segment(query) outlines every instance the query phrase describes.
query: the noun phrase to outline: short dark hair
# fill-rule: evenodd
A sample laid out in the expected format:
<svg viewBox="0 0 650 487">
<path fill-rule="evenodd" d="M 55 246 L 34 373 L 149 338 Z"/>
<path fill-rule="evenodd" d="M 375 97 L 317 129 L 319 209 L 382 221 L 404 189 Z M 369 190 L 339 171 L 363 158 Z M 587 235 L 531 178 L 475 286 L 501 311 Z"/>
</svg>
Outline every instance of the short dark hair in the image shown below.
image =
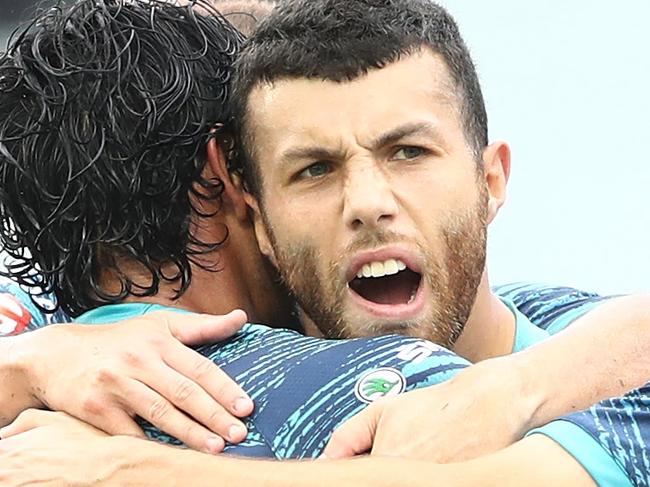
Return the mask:
<svg viewBox="0 0 650 487">
<path fill-rule="evenodd" d="M 248 132 L 248 97 L 258 84 L 285 78 L 300 78 L 321 79 L 338 82 L 350 81 L 365 74 L 370 70 L 384 67 L 422 48 L 428 48 L 442 56 L 449 70 L 461 108 L 461 115 L 469 145 L 478 159 L 487 143 L 487 116 L 478 77 L 469 52 L 451 15 L 440 6 L 428 0 L 288 0 L 279 3 L 272 13 L 261 23 L 245 45 L 236 64 L 236 71 L 233 87 L 234 122 L 238 128 L 242 145 L 237 164 L 243 172 L 249 190 L 259 196 L 260 175 L 254 162 L 254 148 Z"/>
<path fill-rule="evenodd" d="M 205 148 L 216 122 L 225 122 L 231 117 L 226 104 L 234 59 L 244 38 L 208 4 L 200 1 L 181 7 L 159 0 L 77 0 L 74 4 L 45 11 L 13 39 L 6 54 L 0 57 L 0 233 L 5 251 L 12 257 L 4 273 L 37 294 L 54 291 L 60 306 L 73 316 L 99 305 L 119 302 L 128 296 L 149 296 L 157 294 L 161 282 L 177 283 L 177 297 L 187 289 L 191 279 L 191 263 L 204 266 L 199 256 L 217 249 L 223 242 L 202 242 L 191 233 L 191 219 L 206 217 L 199 205 L 200 200 L 221 200 L 223 181 L 204 178 Z M 98 280 L 105 271 L 119 278 L 121 291 L 109 294 Z M 136 265 L 145 282 L 135 282 L 122 265 L 125 261 Z"/>
</svg>

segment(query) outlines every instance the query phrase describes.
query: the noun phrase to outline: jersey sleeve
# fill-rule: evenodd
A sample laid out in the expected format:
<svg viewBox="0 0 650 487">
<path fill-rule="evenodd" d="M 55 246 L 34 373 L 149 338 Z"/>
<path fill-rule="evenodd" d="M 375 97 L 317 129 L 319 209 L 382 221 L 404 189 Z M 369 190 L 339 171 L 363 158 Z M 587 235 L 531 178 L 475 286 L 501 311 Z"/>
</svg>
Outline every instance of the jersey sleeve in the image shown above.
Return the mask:
<svg viewBox="0 0 650 487">
<path fill-rule="evenodd" d="M 650 437 L 650 388 L 645 387 L 622 397 L 601 402 L 587 410 L 564 416 L 540 428 L 533 430 L 529 434 L 542 434 L 556 441 L 583 466 L 600 487 L 611 487 L 650 486 L 650 452 L 647 447 Z M 615 296 L 604 296 L 571 288 L 525 283 L 517 283 L 498 287 L 494 290 L 499 296 L 511 300 L 532 323 L 552 334 L 559 332 L 584 315 Z"/>
<path fill-rule="evenodd" d="M 576 320 L 605 302 L 619 296 L 602 296 L 595 293 L 568 287 L 551 286 L 543 284 L 529 283 L 514 283 L 495 287 L 494 292 L 499 296 L 510 301 L 535 325 L 552 335 L 564 329 Z"/>
<path fill-rule="evenodd" d="M 46 313 L 37 306 L 34 300 L 38 301 L 41 306 L 47 309 L 56 309 L 55 299 L 46 295 L 33 298 L 16 283 L 6 278 L 0 278 L 0 336 L 8 336 L 34 330 L 52 323 L 64 323 L 72 321 L 63 311 L 59 310 L 52 313 Z"/>
<path fill-rule="evenodd" d="M 650 486 L 650 383 L 642 388 L 631 392 L 622 397 L 606 400 L 588 409 L 565 416 L 531 432 L 528 434 L 543 434 L 555 440 L 577 459 L 601 487 L 645 487 Z"/>
</svg>

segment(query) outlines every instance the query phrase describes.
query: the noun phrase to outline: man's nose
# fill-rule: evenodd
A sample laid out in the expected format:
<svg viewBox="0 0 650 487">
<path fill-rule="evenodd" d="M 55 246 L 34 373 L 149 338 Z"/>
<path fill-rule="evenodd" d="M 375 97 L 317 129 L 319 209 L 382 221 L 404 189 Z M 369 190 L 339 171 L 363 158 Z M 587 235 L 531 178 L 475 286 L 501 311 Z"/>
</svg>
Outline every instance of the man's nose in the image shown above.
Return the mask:
<svg viewBox="0 0 650 487">
<path fill-rule="evenodd" d="M 397 216 L 399 208 L 389 181 L 380 168 L 373 164 L 367 164 L 362 167 L 347 171 L 344 191 L 344 217 L 346 225 L 353 230 L 358 230 L 363 227 L 370 228 L 388 224 Z"/>
</svg>

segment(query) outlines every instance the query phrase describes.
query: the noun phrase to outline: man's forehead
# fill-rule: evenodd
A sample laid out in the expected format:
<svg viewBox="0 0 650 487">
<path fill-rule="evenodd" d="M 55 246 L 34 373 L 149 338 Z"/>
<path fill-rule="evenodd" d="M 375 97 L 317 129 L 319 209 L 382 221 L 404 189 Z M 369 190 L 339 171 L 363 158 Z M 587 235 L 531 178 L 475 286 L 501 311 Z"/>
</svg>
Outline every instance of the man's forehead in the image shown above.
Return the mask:
<svg viewBox="0 0 650 487">
<path fill-rule="evenodd" d="M 282 134 L 284 145 L 296 138 L 306 138 L 323 141 L 351 123 L 350 117 L 356 120 L 355 127 L 365 127 L 368 133 L 385 129 L 385 121 L 395 124 L 404 123 L 415 118 L 429 118 L 433 121 L 442 112 L 455 111 L 458 104 L 456 91 L 445 63 L 440 55 L 423 49 L 405 57 L 383 68 L 372 70 L 367 74 L 351 81 L 337 82 L 319 79 L 297 78 L 283 78 L 257 85 L 252 91 L 248 101 L 248 129 L 257 135 Z"/>
<path fill-rule="evenodd" d="M 441 55 L 427 48 L 420 48 L 412 53 L 403 55 L 395 61 L 379 69 L 371 69 L 365 74 L 348 81 L 337 82 L 319 78 L 295 77 L 279 77 L 271 81 L 263 81 L 253 87 L 249 96 L 249 106 L 253 106 L 254 99 L 261 97 L 263 101 L 274 101 L 283 91 L 299 93 L 301 89 L 324 90 L 337 86 L 346 87 L 351 90 L 358 89 L 366 89 L 367 84 L 381 85 L 388 81 L 403 81 L 415 90 L 423 90 L 436 99 L 451 101 L 456 99 L 456 88 L 445 60 Z"/>
</svg>

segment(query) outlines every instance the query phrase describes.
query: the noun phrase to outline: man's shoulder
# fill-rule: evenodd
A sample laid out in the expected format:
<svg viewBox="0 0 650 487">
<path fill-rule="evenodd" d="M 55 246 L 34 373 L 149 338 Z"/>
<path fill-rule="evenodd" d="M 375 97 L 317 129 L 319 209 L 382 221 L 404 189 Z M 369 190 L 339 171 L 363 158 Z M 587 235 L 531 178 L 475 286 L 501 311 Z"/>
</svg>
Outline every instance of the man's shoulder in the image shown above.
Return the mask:
<svg viewBox="0 0 650 487">
<path fill-rule="evenodd" d="M 260 435 L 278 458 L 312 458 L 319 455 L 333 429 L 375 400 L 416 388 L 441 383 L 469 364 L 448 350 L 419 338 L 391 335 L 344 340 L 327 340 L 303 336 L 293 331 L 250 326 L 225 343 L 202 347 L 198 350 L 219 365 L 244 388 L 255 401 L 256 407 L 251 419 Z"/>
<path fill-rule="evenodd" d="M 582 316 L 615 296 L 602 296 L 596 293 L 565 286 L 556 286 L 538 283 L 519 282 L 510 284 L 496 286 L 492 289 L 500 297 L 511 301 L 534 325 L 553 334 L 565 328 Z"/>
</svg>

